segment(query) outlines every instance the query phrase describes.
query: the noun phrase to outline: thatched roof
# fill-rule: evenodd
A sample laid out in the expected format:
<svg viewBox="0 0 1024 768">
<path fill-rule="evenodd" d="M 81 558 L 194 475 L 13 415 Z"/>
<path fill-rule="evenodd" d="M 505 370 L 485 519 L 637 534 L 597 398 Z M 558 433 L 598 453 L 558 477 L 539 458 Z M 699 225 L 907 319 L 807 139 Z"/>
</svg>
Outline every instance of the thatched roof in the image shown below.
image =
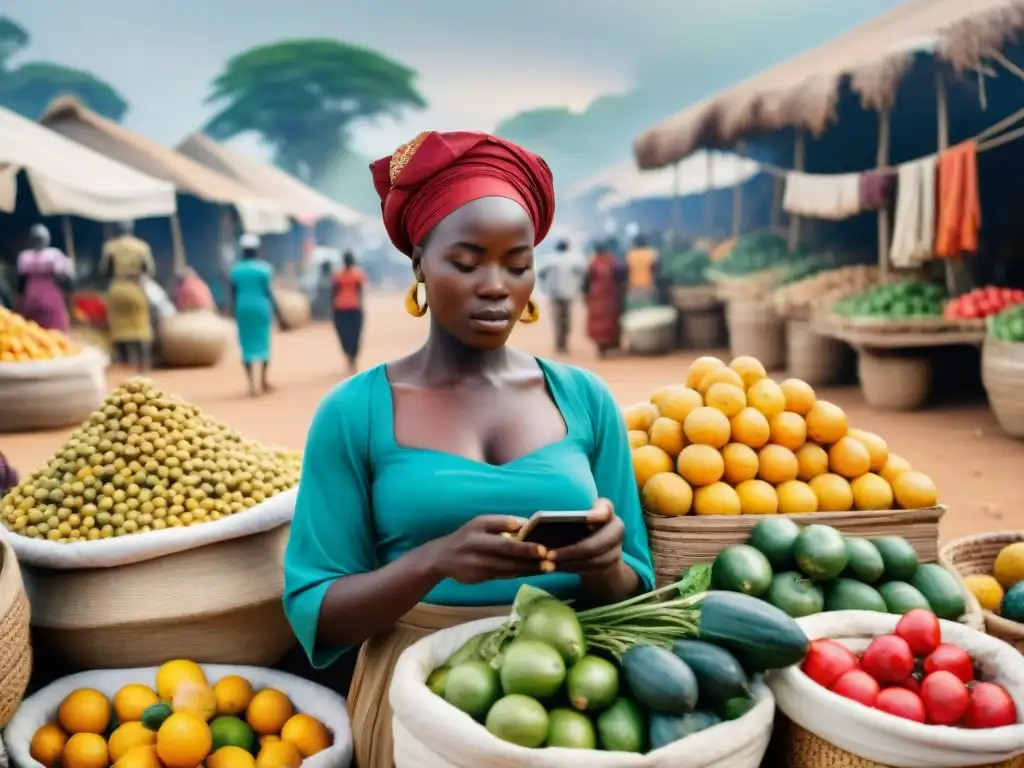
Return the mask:
<svg viewBox="0 0 1024 768">
<path fill-rule="evenodd" d="M 972 68 L 997 51 L 1024 26 L 1024 0 L 908 0 L 892 10 L 826 44 L 769 69 L 744 82 L 692 106 L 646 131 L 634 143 L 635 157 L 640 168 L 651 169 L 674 163 L 703 146 L 728 146 L 746 134 L 799 126 L 820 135 L 832 121 L 842 79 L 849 76 L 851 89 L 860 95 L 864 107 L 878 109 L 890 105 L 899 81 L 912 62 L 915 51 L 930 51 L 960 70 Z"/>
</svg>

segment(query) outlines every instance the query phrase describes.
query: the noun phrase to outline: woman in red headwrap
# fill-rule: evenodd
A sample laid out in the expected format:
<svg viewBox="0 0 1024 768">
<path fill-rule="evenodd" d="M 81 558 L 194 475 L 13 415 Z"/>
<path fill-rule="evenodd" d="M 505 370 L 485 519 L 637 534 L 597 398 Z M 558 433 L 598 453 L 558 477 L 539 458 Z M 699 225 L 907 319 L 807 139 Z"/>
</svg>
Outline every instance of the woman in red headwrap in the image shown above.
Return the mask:
<svg viewBox="0 0 1024 768">
<path fill-rule="evenodd" d="M 348 702 L 359 768 L 391 768 L 391 716 L 386 693 L 394 662 L 405 647 L 435 630 L 485 616 L 506 615 L 518 588 L 528 582 L 559 597 L 599 603 L 618 601 L 653 586 L 653 570 L 622 417 L 610 392 L 599 378 L 582 369 L 543 360 L 505 346 L 517 321 L 535 322 L 533 250 L 549 231 L 554 211 L 552 176 L 543 160 L 514 144 L 482 133 L 428 133 L 371 166 L 387 231 L 396 248 L 410 256 L 414 278 L 405 309 L 431 324 L 427 343 L 407 356 L 370 369 L 341 383 L 321 403 L 309 431 L 298 497 L 285 559 L 285 610 L 313 665 L 326 668 L 348 650 L 362 645 Z M 577 543 L 552 549 L 506 536 L 539 510 L 588 510 L 593 532 Z"/>
</svg>

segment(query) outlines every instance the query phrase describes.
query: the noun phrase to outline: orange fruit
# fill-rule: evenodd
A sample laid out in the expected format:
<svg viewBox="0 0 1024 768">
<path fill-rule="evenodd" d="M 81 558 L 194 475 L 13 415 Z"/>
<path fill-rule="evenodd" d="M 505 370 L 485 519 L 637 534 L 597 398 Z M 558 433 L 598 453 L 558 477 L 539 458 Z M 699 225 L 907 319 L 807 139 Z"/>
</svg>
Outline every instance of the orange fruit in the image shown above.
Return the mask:
<svg viewBox="0 0 1024 768">
<path fill-rule="evenodd" d="M 693 361 L 688 368 L 686 382 L 687 387 L 696 390 L 701 381 L 711 371 L 725 367 L 725 363 L 716 357 L 708 356 L 703 356 Z"/>
<path fill-rule="evenodd" d="M 748 406 L 730 420 L 731 436 L 734 441 L 755 448 L 759 448 L 766 444 L 770 437 L 770 427 L 768 419 L 760 411 Z"/>
<path fill-rule="evenodd" d="M 246 711 L 255 693 L 251 684 L 243 677 L 236 675 L 229 675 L 221 679 L 215 684 L 213 689 L 216 705 L 216 714 L 223 716 L 240 716 Z"/>
<path fill-rule="evenodd" d="M 795 413 L 805 416 L 813 406 L 816 400 L 816 393 L 810 385 L 799 379 L 791 378 L 780 382 L 779 386 L 785 398 L 786 410 Z"/>
<path fill-rule="evenodd" d="M 632 451 L 632 462 L 638 489 L 642 489 L 649 479 L 660 472 L 671 472 L 674 465 L 673 460 L 663 449 L 650 445 L 645 445 Z"/>
<path fill-rule="evenodd" d="M 828 452 L 830 470 L 834 473 L 850 479 L 861 476 L 870 470 L 871 460 L 869 452 L 863 443 L 851 437 L 847 436 L 841 438 L 831 446 Z"/>
<path fill-rule="evenodd" d="M 787 481 L 796 479 L 799 467 L 795 454 L 787 448 L 774 444 L 769 444 L 760 449 L 758 454 L 759 462 L 759 478 L 768 482 L 773 485 L 777 485 Z"/>
<path fill-rule="evenodd" d="M 102 734 L 106 731 L 111 719 L 111 706 L 105 695 L 96 689 L 79 689 L 69 693 L 61 703 L 58 710 L 58 721 L 65 731 L 70 734 L 88 733 Z"/>
<path fill-rule="evenodd" d="M 848 511 L 853 508 L 853 494 L 850 484 L 845 478 L 833 473 L 826 473 L 813 477 L 808 483 L 818 500 L 818 511 L 825 512 L 837 512 Z"/>
<path fill-rule="evenodd" d="M 206 768 L 254 768 L 255 764 L 255 759 L 248 751 L 236 746 L 223 746 L 218 749 L 209 756 L 206 760 Z"/>
<path fill-rule="evenodd" d="M 869 472 L 853 480 L 850 485 L 853 495 L 855 509 L 863 511 L 878 510 L 889 510 L 893 508 L 893 492 L 891 487 L 881 476 Z"/>
<path fill-rule="evenodd" d="M 139 746 L 153 746 L 156 742 L 156 732 L 152 731 L 137 721 L 129 721 L 116 728 L 110 736 L 108 742 L 108 751 L 111 762 L 116 762 L 130 750 Z"/>
<path fill-rule="evenodd" d="M 892 484 L 897 476 L 902 472 L 912 470 L 911 464 L 898 455 L 889 453 L 885 464 L 879 473 L 886 481 Z"/>
<path fill-rule="evenodd" d="M 693 505 L 694 513 L 698 515 L 739 515 L 742 511 L 739 497 L 735 489 L 723 482 L 718 482 L 696 489 L 694 496 L 694 501 Z"/>
<path fill-rule="evenodd" d="M 654 475 L 644 486 L 642 492 L 642 501 L 644 509 L 653 514 L 668 516 L 682 516 L 688 514 L 692 503 L 693 493 L 689 484 L 680 476 L 672 472 L 665 472 Z"/>
<path fill-rule="evenodd" d="M 62 752 L 60 763 L 61 768 L 106 768 L 110 765 L 107 744 L 101 735 L 85 732 L 81 732 L 71 736 L 66 743 Z"/>
<path fill-rule="evenodd" d="M 648 436 L 647 432 L 636 430 L 630 430 L 627 432 L 629 445 L 631 449 L 634 449 L 648 444 Z"/>
<path fill-rule="evenodd" d="M 812 478 L 828 472 L 828 455 L 824 448 L 814 443 L 806 443 L 794 452 L 798 461 L 798 479 L 808 483 Z"/>
<path fill-rule="evenodd" d="M 257 756 L 255 763 L 256 768 L 299 768 L 302 761 L 302 757 L 297 748 L 292 744 L 283 740 L 275 740 L 262 746 Z"/>
<path fill-rule="evenodd" d="M 725 382 L 719 382 L 714 384 L 708 389 L 705 397 L 706 405 L 720 411 L 728 417 L 733 417 L 746 407 L 746 394 L 742 388 Z"/>
<path fill-rule="evenodd" d="M 258 734 L 280 734 L 285 723 L 291 718 L 294 713 L 293 705 L 286 695 L 276 689 L 268 688 L 257 692 L 247 709 L 246 720 L 250 727 Z M 669 459 L 669 469 L 671 469 L 671 460 Z"/>
<path fill-rule="evenodd" d="M 741 482 L 735 489 L 740 501 L 741 514 L 757 515 L 776 514 L 779 510 L 779 498 L 775 489 L 768 483 L 762 480 L 754 479 Z"/>
<path fill-rule="evenodd" d="M 777 383 L 770 379 L 765 378 L 758 381 L 747 390 L 747 401 L 749 405 L 762 413 L 769 418 L 784 411 L 786 402 L 784 394 Z"/>
<path fill-rule="evenodd" d="M 752 356 L 738 356 L 729 363 L 729 368 L 739 374 L 742 380 L 744 389 L 748 389 L 758 381 L 767 376 L 767 371 L 761 362 Z"/>
<path fill-rule="evenodd" d="M 780 484 L 775 490 L 778 494 L 779 504 L 779 514 L 807 514 L 817 512 L 819 507 L 817 496 L 808 484 L 799 480 L 791 480 Z"/>
<path fill-rule="evenodd" d="M 122 687 L 115 695 L 113 699 L 113 707 L 120 723 L 140 720 L 143 712 L 148 707 L 160 702 L 156 692 L 147 686 L 140 684 L 129 684 Z"/>
<path fill-rule="evenodd" d="M 171 702 L 172 710 L 176 712 L 188 712 L 207 722 L 213 718 L 217 711 L 216 698 L 213 689 L 206 684 L 190 681 L 185 681 L 178 686 Z"/>
<path fill-rule="evenodd" d="M 720 368 L 711 371 L 705 375 L 697 387 L 698 392 L 705 397 L 706 402 L 707 393 L 714 384 L 719 383 L 723 383 L 730 384 L 741 390 L 744 389 L 742 379 L 739 374 L 729 368 Z"/>
<path fill-rule="evenodd" d="M 895 500 L 898 506 L 903 509 L 921 509 L 935 506 L 938 502 L 938 491 L 932 479 L 922 472 L 910 470 L 898 474 L 891 485 Z"/>
<path fill-rule="evenodd" d="M 694 389 L 681 385 L 670 385 L 657 389 L 651 396 L 650 401 L 659 411 L 661 415 L 682 423 L 691 411 L 704 405 L 701 395 Z"/>
<path fill-rule="evenodd" d="M 298 750 L 304 759 L 330 747 L 333 741 L 331 733 L 323 723 L 307 714 L 296 714 L 287 721 L 281 731 L 281 737 L 282 741 L 293 744 Z"/>
<path fill-rule="evenodd" d="M 693 411 L 686 419 L 683 425 L 686 437 L 689 443 L 707 445 L 719 448 L 728 443 L 731 435 L 731 427 L 729 419 L 722 412 L 710 407 L 701 407 Z"/>
<path fill-rule="evenodd" d="M 769 418 L 770 434 L 770 441 L 794 451 L 798 450 L 806 441 L 806 424 L 803 417 L 793 412 L 784 411 Z"/>
<path fill-rule="evenodd" d="M 212 733 L 207 723 L 195 715 L 185 712 L 179 712 L 169 716 L 160 727 L 157 733 L 156 746 L 159 759 L 168 768 L 195 768 L 206 758 L 212 747 Z"/>
<path fill-rule="evenodd" d="M 172 700 L 179 685 L 184 682 L 188 681 L 204 685 L 208 685 L 205 674 L 200 666 L 192 661 L 179 659 L 166 662 L 159 667 L 156 674 L 156 691 L 160 699 L 168 702 Z"/>
<path fill-rule="evenodd" d="M 657 408 L 650 403 L 644 402 L 631 405 L 621 409 L 627 430 L 637 430 L 645 432 L 649 430 L 655 419 L 661 415 Z"/>
<path fill-rule="evenodd" d="M 723 479 L 728 483 L 735 486 L 742 482 L 755 478 L 759 469 L 759 460 L 756 452 L 753 448 L 738 442 L 728 444 L 721 449 L 724 466 Z"/>
<path fill-rule="evenodd" d="M 131 749 L 126 753 L 115 763 L 114 768 L 163 768 L 154 745 L 148 746 L 140 746 Z"/>
<path fill-rule="evenodd" d="M 64 748 L 68 740 L 68 735 L 55 723 L 47 723 L 37 730 L 30 741 L 29 750 L 30 755 L 33 759 L 47 768 L 55 768 L 59 762 Z"/>
<path fill-rule="evenodd" d="M 866 447 L 870 456 L 871 461 L 870 470 L 877 473 L 882 471 L 886 464 L 888 459 L 888 446 L 884 439 L 874 433 L 863 430 L 850 428 L 847 435 L 856 439 Z"/>
<path fill-rule="evenodd" d="M 660 448 L 673 458 L 679 455 L 686 443 L 683 425 L 679 422 L 667 417 L 660 417 L 654 421 L 648 434 L 648 444 Z"/>
<path fill-rule="evenodd" d="M 817 400 L 806 415 L 808 438 L 821 445 L 831 445 L 846 435 L 848 428 L 848 421 L 845 412 L 833 403 L 821 400 Z"/>
<path fill-rule="evenodd" d="M 725 465 L 722 454 L 710 445 L 694 444 L 688 446 L 681 452 L 677 461 L 677 470 L 682 479 L 694 486 L 703 486 L 717 482 L 723 477 Z"/>
</svg>

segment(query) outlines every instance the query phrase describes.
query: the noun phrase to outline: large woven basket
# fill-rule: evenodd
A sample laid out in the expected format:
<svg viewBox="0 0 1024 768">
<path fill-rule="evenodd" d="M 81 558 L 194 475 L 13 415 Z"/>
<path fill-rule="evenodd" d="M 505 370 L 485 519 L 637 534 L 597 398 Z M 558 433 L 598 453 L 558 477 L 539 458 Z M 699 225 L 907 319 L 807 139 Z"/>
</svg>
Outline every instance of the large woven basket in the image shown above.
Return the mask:
<svg viewBox="0 0 1024 768">
<path fill-rule="evenodd" d="M 960 578 L 976 574 L 991 574 L 996 559 L 1001 550 L 1008 545 L 1024 541 L 1024 532 L 1012 531 L 1004 531 L 971 535 L 951 541 L 942 548 L 939 555 L 940 562 Z M 1008 643 L 1024 653 L 1024 624 L 1008 620 L 990 611 L 983 611 L 975 598 L 971 594 L 969 598 L 983 615 L 987 633 Z"/>
<path fill-rule="evenodd" d="M 278 286 L 273 289 L 275 299 L 287 330 L 296 330 L 308 324 L 311 318 L 311 308 L 309 300 L 301 292 L 285 287 Z"/>
<path fill-rule="evenodd" d="M 211 367 L 218 362 L 226 348 L 231 334 L 232 324 L 211 311 L 198 310 L 182 312 L 162 320 L 160 327 L 160 349 L 162 361 L 170 367 Z"/>
<path fill-rule="evenodd" d="M 790 376 L 800 379 L 813 386 L 824 386 L 841 381 L 852 368 L 853 356 L 851 348 L 842 341 L 816 333 L 810 320 L 790 318 L 786 324 L 787 354 L 788 372 Z"/>
<path fill-rule="evenodd" d="M 723 308 L 719 305 L 704 309 L 682 310 L 682 327 L 683 343 L 686 349 L 704 350 L 715 349 L 722 346 L 726 338 L 726 329 Z"/>
<path fill-rule="evenodd" d="M 783 370 L 786 366 L 786 351 L 785 322 L 776 312 L 770 298 L 759 299 L 735 299 L 728 302 L 726 309 L 726 318 L 729 336 L 729 352 L 732 357 L 745 356 L 752 356 L 760 360 L 767 370 L 774 371 Z"/>
<path fill-rule="evenodd" d="M 32 666 L 32 652 L 30 642 L 30 609 L 17 559 L 10 545 L 0 539 L 0 731 L 7 724 L 22 700 L 30 678 Z"/>
<path fill-rule="evenodd" d="M 982 353 L 982 379 L 992 410 L 1003 431 L 1014 438 L 1024 438 L 1024 343 L 1013 343 L 998 341 L 988 337 L 983 344 Z"/>
<path fill-rule="evenodd" d="M 74 667 L 85 669 L 154 666 L 184 654 L 198 662 L 274 666 L 296 642 L 283 611 L 282 557 L 290 528 L 286 525 L 267 531 L 123 566 L 77 570 L 52 570 L 25 566 L 26 585 L 33 604 L 33 627 L 40 645 Z"/>
<path fill-rule="evenodd" d="M 885 411 L 912 411 L 921 408 L 926 402 L 931 390 L 931 361 L 929 357 L 915 356 L 906 356 L 893 352 L 882 354 L 862 348 L 858 356 L 858 374 L 864 399 L 873 409 Z"/>
</svg>

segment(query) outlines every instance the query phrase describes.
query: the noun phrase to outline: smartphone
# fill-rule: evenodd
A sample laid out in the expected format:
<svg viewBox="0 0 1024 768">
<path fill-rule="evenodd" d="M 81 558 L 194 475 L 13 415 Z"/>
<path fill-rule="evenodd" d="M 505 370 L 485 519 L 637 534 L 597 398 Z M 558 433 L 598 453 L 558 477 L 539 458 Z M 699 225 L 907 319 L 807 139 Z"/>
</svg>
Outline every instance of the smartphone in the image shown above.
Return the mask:
<svg viewBox="0 0 1024 768">
<path fill-rule="evenodd" d="M 576 543 L 592 534 L 594 528 L 588 521 L 589 511 L 538 511 L 520 529 L 516 535 L 519 540 L 539 544 L 550 549 L 559 549 Z"/>
</svg>

